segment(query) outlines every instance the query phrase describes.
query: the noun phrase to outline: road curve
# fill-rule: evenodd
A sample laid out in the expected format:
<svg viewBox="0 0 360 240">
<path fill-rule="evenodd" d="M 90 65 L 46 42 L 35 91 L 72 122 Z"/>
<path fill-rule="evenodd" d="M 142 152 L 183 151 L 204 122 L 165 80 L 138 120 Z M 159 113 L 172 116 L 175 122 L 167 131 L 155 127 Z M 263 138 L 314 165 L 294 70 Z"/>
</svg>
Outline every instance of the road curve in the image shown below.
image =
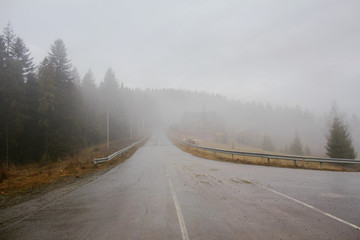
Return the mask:
<svg viewBox="0 0 360 240">
<path fill-rule="evenodd" d="M 333 172 L 256 166 L 227 163 L 197 158 L 178 149 L 167 138 L 161 130 L 155 132 L 147 144 L 138 150 L 130 159 L 93 181 L 63 196 L 13 225 L 0 232 L 0 239 L 177 239 L 343 239 L 360 239 L 360 173 Z"/>
</svg>

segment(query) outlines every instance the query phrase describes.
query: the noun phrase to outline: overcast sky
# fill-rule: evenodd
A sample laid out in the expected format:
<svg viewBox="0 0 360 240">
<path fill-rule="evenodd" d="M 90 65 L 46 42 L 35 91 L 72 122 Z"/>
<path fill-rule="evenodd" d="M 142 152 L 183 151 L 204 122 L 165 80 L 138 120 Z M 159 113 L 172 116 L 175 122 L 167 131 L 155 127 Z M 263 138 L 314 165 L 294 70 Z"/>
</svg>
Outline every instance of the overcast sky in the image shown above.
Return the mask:
<svg viewBox="0 0 360 240">
<path fill-rule="evenodd" d="M 119 81 L 130 87 L 151 88 L 176 88 L 200 90 L 222 94 L 234 100 L 267 102 L 276 105 L 300 106 L 309 110 L 326 112 L 330 110 L 331 101 L 336 100 L 341 109 L 350 115 L 356 112 L 360 117 L 360 0 L 321 1 L 313 0 L 255 1 L 196 0 L 114 1 L 64 0 L 58 1 L 0 0 L 0 23 L 2 28 L 10 21 L 17 35 L 25 40 L 37 64 L 47 55 L 51 44 L 60 37 L 67 46 L 69 58 L 83 76 L 90 66 L 98 82 L 102 80 L 107 68 L 112 67 Z"/>
</svg>

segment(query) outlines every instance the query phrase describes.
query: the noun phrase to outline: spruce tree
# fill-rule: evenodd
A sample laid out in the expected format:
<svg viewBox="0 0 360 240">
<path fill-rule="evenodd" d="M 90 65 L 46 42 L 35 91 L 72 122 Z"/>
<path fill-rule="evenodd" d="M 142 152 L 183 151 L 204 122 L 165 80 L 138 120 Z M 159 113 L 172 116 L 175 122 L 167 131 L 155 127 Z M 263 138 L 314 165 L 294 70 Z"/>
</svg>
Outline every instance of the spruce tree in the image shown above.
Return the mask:
<svg viewBox="0 0 360 240">
<path fill-rule="evenodd" d="M 14 41 L 16 36 L 15 35 L 11 25 L 10 23 L 10 21 L 4 29 L 3 32 L 3 37 L 5 46 L 6 60 L 8 61 L 10 60 L 12 56 L 11 55 L 11 47 Z"/>
<path fill-rule="evenodd" d="M 108 110 L 113 110 L 110 108 L 113 108 L 116 103 L 116 98 L 118 97 L 119 91 L 119 84 L 115 76 L 115 74 L 111 68 L 109 68 L 106 73 L 103 82 L 101 82 L 100 87 L 101 91 L 103 95 L 103 100 L 105 105 Z"/>
<path fill-rule="evenodd" d="M 0 34 L 0 147 L 1 145 L 0 152 L 0 163 L 6 163 L 7 165 L 7 151 L 8 147 L 7 142 L 7 132 L 6 125 L 7 121 L 5 111 L 6 107 L 7 109 L 6 102 L 6 94 L 5 79 L 6 73 L 5 75 L 6 59 L 6 50 L 5 39 Z"/>
<path fill-rule="evenodd" d="M 21 38 L 17 37 L 14 41 L 11 47 L 11 55 L 15 65 L 19 72 L 20 72 L 23 79 L 21 81 L 26 82 L 29 78 L 34 76 L 34 71 L 35 67 L 33 62 L 33 58 L 32 58 L 28 48 L 26 46 L 24 42 Z"/>
<path fill-rule="evenodd" d="M 81 91 L 83 99 L 83 107 L 82 111 L 83 121 L 83 126 L 84 144 L 85 146 L 101 142 L 101 140 L 105 139 L 105 135 L 106 131 L 105 126 L 102 128 L 103 124 L 102 117 L 100 109 L 98 91 L 92 71 L 89 69 L 87 73 L 84 76 L 83 80 L 81 84 Z"/>
<path fill-rule="evenodd" d="M 53 113 L 55 109 L 55 96 L 56 92 L 55 83 L 55 78 L 54 74 L 53 67 L 47 58 L 45 58 L 40 65 L 38 71 L 39 91 L 38 108 L 39 124 L 43 132 L 43 137 L 41 147 L 42 145 L 43 160 L 49 160 L 49 126 L 52 127 L 51 119 L 53 119 Z"/>
<path fill-rule="evenodd" d="M 11 160 L 13 163 L 21 161 L 24 155 L 22 144 L 24 129 L 24 122 L 27 120 L 26 111 L 25 86 L 24 85 L 27 78 L 34 77 L 33 72 L 33 64 L 29 51 L 26 47 L 24 41 L 20 38 L 16 37 L 10 23 L 4 28 L 2 39 L 0 45 L 1 64 L 0 71 L 0 98 L 1 102 L 0 111 L 0 138 L 1 146 L 5 146 L 5 154 L 7 164 Z"/>
<path fill-rule="evenodd" d="M 119 123 L 124 116 L 121 108 L 119 108 L 120 104 L 120 97 L 119 84 L 115 76 L 115 74 L 111 68 L 109 68 L 106 73 L 103 82 L 102 81 L 99 88 L 101 95 L 101 101 L 103 105 L 103 109 L 102 115 L 105 116 L 109 115 L 109 124 L 111 129 L 110 132 L 110 140 L 114 140 L 120 136 L 121 127 L 120 127 Z"/>
<path fill-rule="evenodd" d="M 71 71 L 72 67 L 71 63 L 67 56 L 67 51 L 64 43 L 61 39 L 57 39 L 53 44 L 51 47 L 51 51 L 49 54 L 49 62 L 53 65 L 55 74 L 55 79 L 57 84 L 64 85 L 65 83 L 72 82 L 73 78 L 72 77 Z"/>
<path fill-rule="evenodd" d="M 16 135 L 16 144 L 13 151 L 17 153 L 16 159 L 20 163 L 28 160 L 29 158 L 28 150 L 31 150 L 29 143 L 33 143 L 31 133 L 29 133 L 30 128 L 32 130 L 36 129 L 33 112 L 27 111 L 32 108 L 31 103 L 29 98 L 32 98 L 28 91 L 26 83 L 31 79 L 35 79 L 34 71 L 35 67 L 30 53 L 24 42 L 20 37 L 16 37 L 10 47 L 11 56 L 11 60 L 8 65 L 11 72 L 12 89 L 13 89 L 15 95 L 13 100 L 15 103 L 12 110 L 16 116 L 12 116 L 12 122 L 16 123 L 15 129 L 13 128 L 11 132 Z"/>
<path fill-rule="evenodd" d="M 76 67 L 73 68 L 71 73 L 73 78 L 73 82 L 74 84 L 77 88 L 80 87 L 81 79 L 80 75 Z"/>
<path fill-rule="evenodd" d="M 11 158 L 15 156 L 10 156 L 13 152 L 11 149 L 13 144 L 16 144 L 16 140 L 14 128 L 16 128 L 18 118 L 17 109 L 18 104 L 16 97 L 18 94 L 19 87 L 17 86 L 15 81 L 16 77 L 14 73 L 14 65 L 12 64 L 11 47 L 15 39 L 15 35 L 10 23 L 3 29 L 3 35 L 1 36 L 0 51 L 1 57 L 0 82 L 0 145 L 5 147 L 0 149 L 2 157 L 3 155 L 5 164 L 8 166 Z"/>
<path fill-rule="evenodd" d="M 325 147 L 327 151 L 327 155 L 331 158 L 336 158 L 355 159 L 357 154 L 356 153 L 352 144 L 352 139 L 349 132 L 347 128 L 341 119 L 336 115 L 335 115 L 332 122 L 329 132 L 329 134 L 327 137 L 327 144 Z"/>
<path fill-rule="evenodd" d="M 92 100 L 90 99 L 94 99 L 96 92 L 97 88 L 96 86 L 95 79 L 91 70 L 90 68 L 86 74 L 85 74 L 83 79 L 81 83 L 81 91 L 86 102 Z"/>
<path fill-rule="evenodd" d="M 22 145 L 26 158 L 24 158 L 24 162 L 34 161 L 38 161 L 41 157 L 42 154 L 41 149 L 42 145 L 41 144 L 41 137 L 42 135 L 39 123 L 40 123 L 38 108 L 39 108 L 39 83 L 37 77 L 30 75 L 27 79 L 25 86 L 25 108 L 24 115 L 26 116 L 24 120 L 24 132 L 22 141 Z"/>
<path fill-rule="evenodd" d="M 0 35 L 0 71 L 5 68 L 6 52 L 6 48 L 5 41 L 3 37 L 3 36 Z"/>
<path fill-rule="evenodd" d="M 49 71 L 47 74 L 54 80 L 54 100 L 53 113 L 48 118 L 48 124 L 49 124 L 47 132 L 48 136 L 48 146 L 49 156 L 51 160 L 55 160 L 76 151 L 81 145 L 81 129 L 80 106 L 80 95 L 73 82 L 72 67 L 70 60 L 68 59 L 65 45 L 62 40 L 58 39 L 52 44 L 46 65 Z"/>
</svg>

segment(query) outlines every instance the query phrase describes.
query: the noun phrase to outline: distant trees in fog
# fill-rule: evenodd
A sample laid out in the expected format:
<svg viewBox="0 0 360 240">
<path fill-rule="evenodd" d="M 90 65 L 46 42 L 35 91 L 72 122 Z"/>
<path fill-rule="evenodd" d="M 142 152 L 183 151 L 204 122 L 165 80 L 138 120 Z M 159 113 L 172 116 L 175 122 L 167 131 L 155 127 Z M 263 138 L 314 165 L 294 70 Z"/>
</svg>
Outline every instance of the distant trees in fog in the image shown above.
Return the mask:
<svg viewBox="0 0 360 240">
<path fill-rule="evenodd" d="M 196 127 L 206 132 L 213 130 L 215 140 L 219 142 L 254 146 L 269 151 L 276 151 L 297 154 L 311 155 L 310 147 L 317 154 L 324 149 L 324 140 L 327 140 L 326 150 L 329 157 L 339 157 L 352 158 L 356 156 L 348 129 L 340 119 L 334 118 L 328 138 L 324 139 L 324 119 L 300 108 L 278 107 L 256 103 L 245 103 L 238 101 L 229 101 L 224 96 L 195 91 L 168 89 L 131 89 L 119 83 L 114 72 L 109 68 L 102 81 L 98 86 L 91 69 L 82 78 L 69 60 L 64 42 L 59 39 L 52 44 L 48 54 L 36 68 L 30 53 L 23 40 L 15 35 L 9 23 L 0 37 L 0 164 L 11 162 L 17 164 L 60 159 L 66 156 L 77 152 L 80 148 L 106 142 L 106 120 L 109 115 L 110 140 L 134 136 L 149 127 L 159 124 L 179 123 L 185 112 L 193 112 L 192 115 L 197 116 Z M 355 114 L 351 119 L 350 126 L 357 147 L 360 143 L 360 121 Z M 215 119 L 205 113 L 212 113 L 220 124 L 210 124 Z M 298 132 L 292 142 L 291 137 L 293 132 Z M 198 124 L 204 124 L 202 129 Z"/>
<path fill-rule="evenodd" d="M 289 147 L 289 153 L 296 155 L 303 155 L 304 153 L 303 149 L 303 145 L 300 138 L 297 133 L 296 133 L 292 142 Z"/>
<path fill-rule="evenodd" d="M 275 145 L 274 144 L 272 140 L 269 136 L 264 136 L 263 140 L 262 147 L 263 150 L 272 152 L 276 151 Z"/>
<path fill-rule="evenodd" d="M 151 101 L 143 92 L 120 87 L 113 71 L 109 68 L 103 81 L 98 88 L 90 70 L 85 75 L 82 82 L 77 70 L 72 65 L 68 58 L 64 42 L 59 39 L 52 44 L 49 53 L 36 69 L 29 51 L 23 40 L 15 35 L 9 23 L 0 38 L 0 163 L 7 163 L 19 164 L 28 162 L 56 160 L 77 152 L 82 147 L 94 144 L 105 142 L 106 138 L 106 116 L 108 110 L 110 115 L 111 134 L 110 139 L 115 140 L 121 137 L 129 137 L 131 129 L 133 135 L 140 132 L 151 121 L 148 113 L 152 108 Z"/>
</svg>

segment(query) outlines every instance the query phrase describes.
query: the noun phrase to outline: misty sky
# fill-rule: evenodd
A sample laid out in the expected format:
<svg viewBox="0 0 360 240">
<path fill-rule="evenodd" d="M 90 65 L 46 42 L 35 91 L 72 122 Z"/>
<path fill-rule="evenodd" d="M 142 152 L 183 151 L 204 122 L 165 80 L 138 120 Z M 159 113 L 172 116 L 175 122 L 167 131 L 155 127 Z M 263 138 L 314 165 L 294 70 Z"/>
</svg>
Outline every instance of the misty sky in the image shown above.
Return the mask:
<svg viewBox="0 0 360 240">
<path fill-rule="evenodd" d="M 293 106 L 297 104 L 312 111 L 329 112 L 332 101 L 336 100 L 341 109 L 349 114 L 356 113 L 360 116 L 360 1 L 356 0 L 321 1 L 313 0 L 255 1 L 221 1 L 217 0 L 147 1 L 90 1 L 82 0 L 70 1 L 0 0 L 0 21 L 2 29 L 10 20 L 17 36 L 23 37 L 37 64 L 46 56 L 53 41 L 59 38 L 63 39 L 68 49 L 69 58 L 83 76 L 90 66 L 97 79 L 97 83 L 101 81 L 108 67 L 114 70 L 118 79 L 127 86 L 145 88 L 176 88 L 200 90 L 222 94 L 234 100 L 268 102 L 272 104 Z"/>
</svg>

